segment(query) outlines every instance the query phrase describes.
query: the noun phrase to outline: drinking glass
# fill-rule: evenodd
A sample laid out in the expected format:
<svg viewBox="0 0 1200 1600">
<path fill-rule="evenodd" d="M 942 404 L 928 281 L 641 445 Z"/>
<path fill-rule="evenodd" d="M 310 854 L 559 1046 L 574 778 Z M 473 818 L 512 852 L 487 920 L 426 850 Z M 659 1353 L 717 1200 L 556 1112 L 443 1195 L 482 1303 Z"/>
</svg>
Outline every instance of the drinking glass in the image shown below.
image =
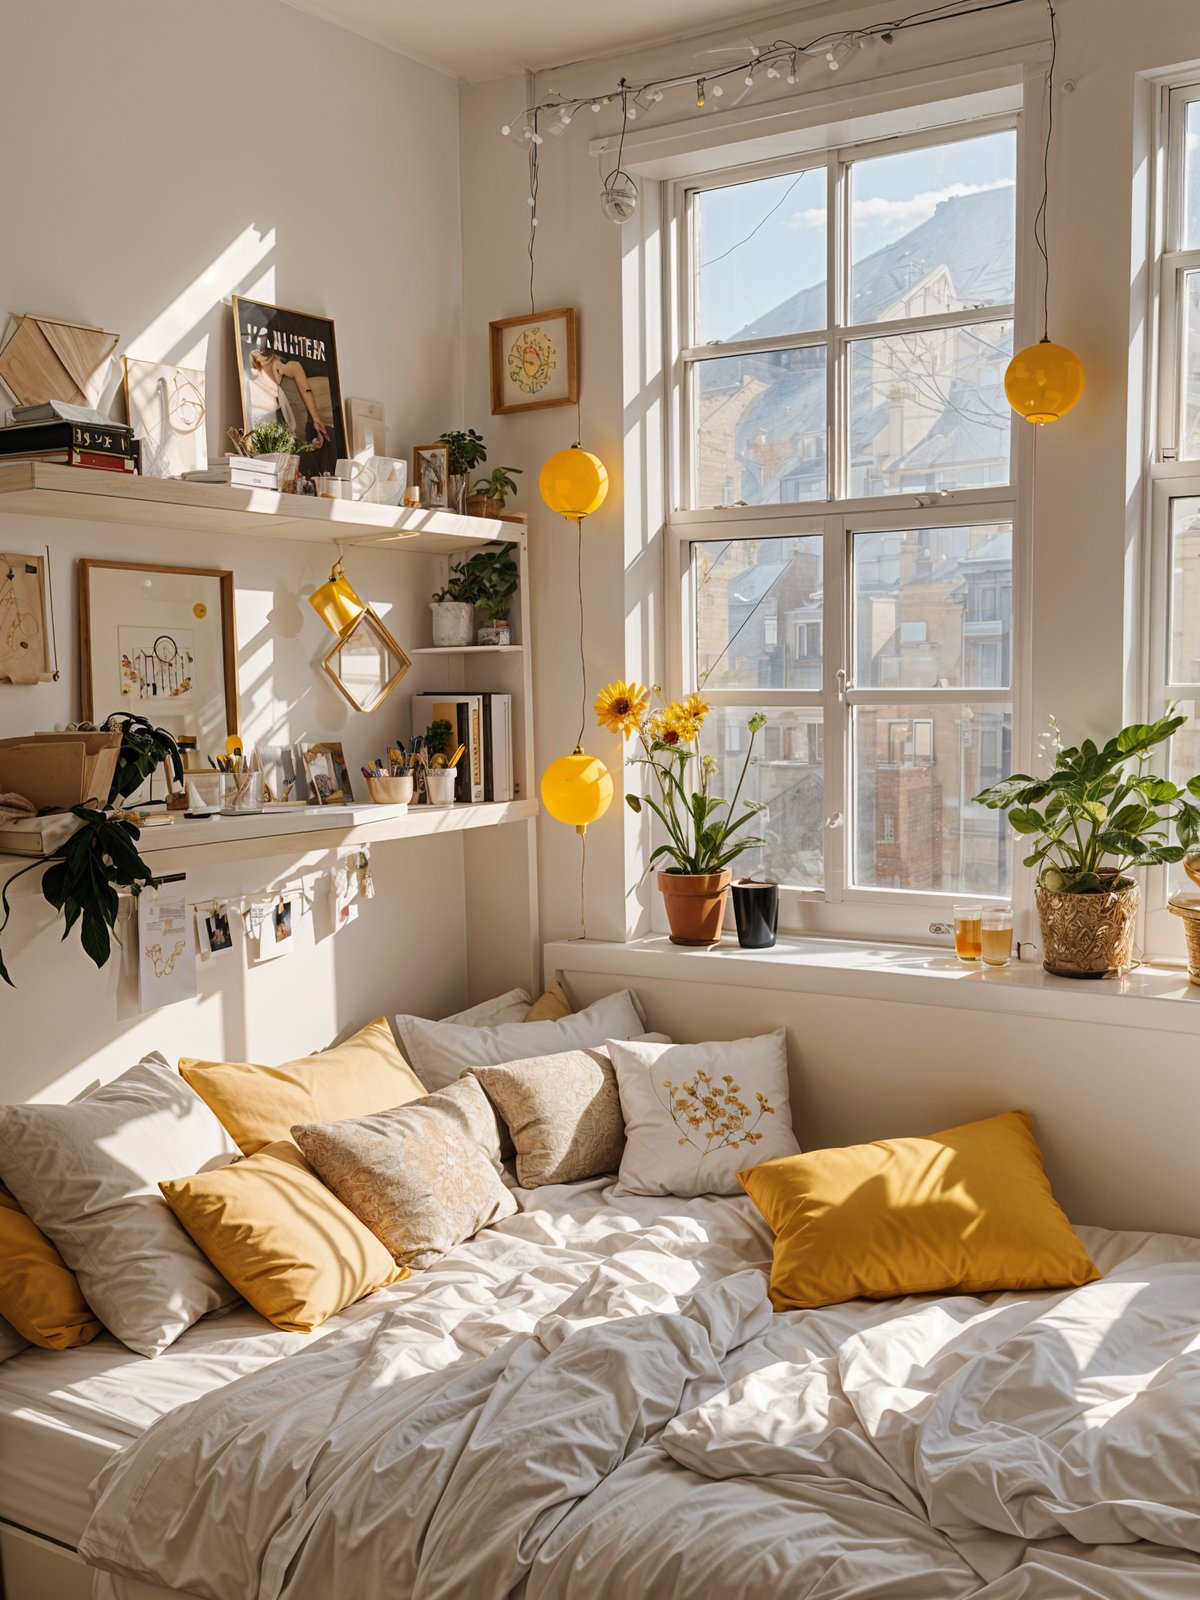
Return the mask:
<svg viewBox="0 0 1200 1600">
<path fill-rule="evenodd" d="M 1000 967 L 1008 965 L 1012 958 L 1013 922 L 1011 909 L 1007 907 L 985 907 L 982 913 L 980 925 L 980 944 L 982 961 L 989 966 Z"/>
<path fill-rule="evenodd" d="M 960 962 L 971 965 L 979 963 L 981 956 L 981 926 L 982 908 L 977 905 L 955 905 L 954 910 L 954 927 L 955 953 Z"/>
</svg>

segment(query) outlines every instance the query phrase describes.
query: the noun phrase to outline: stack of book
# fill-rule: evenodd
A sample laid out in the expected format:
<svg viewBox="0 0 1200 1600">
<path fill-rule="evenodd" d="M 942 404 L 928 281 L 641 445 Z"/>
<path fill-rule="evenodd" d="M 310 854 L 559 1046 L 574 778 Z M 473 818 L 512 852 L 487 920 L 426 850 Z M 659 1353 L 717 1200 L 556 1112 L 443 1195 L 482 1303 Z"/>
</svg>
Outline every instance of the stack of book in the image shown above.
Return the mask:
<svg viewBox="0 0 1200 1600">
<path fill-rule="evenodd" d="M 449 721 L 458 742 L 466 747 L 466 752 L 456 767 L 455 803 L 506 802 L 518 797 L 519 789 L 514 771 L 512 732 L 512 695 L 487 693 L 417 693 L 412 698 L 413 734 L 422 733 L 436 721 Z"/>
<path fill-rule="evenodd" d="M 277 463 L 272 456 L 250 456 L 230 454 L 221 462 L 211 464 L 206 468 L 184 472 L 181 477 L 186 481 L 222 485 L 237 488 L 279 489 L 279 476 Z"/>
<path fill-rule="evenodd" d="M 6 425 L 0 428 L 0 465 L 41 462 L 132 474 L 140 471 L 140 444 L 131 427 L 104 419 L 98 414 L 53 401 L 42 404 L 13 407 Z"/>
</svg>

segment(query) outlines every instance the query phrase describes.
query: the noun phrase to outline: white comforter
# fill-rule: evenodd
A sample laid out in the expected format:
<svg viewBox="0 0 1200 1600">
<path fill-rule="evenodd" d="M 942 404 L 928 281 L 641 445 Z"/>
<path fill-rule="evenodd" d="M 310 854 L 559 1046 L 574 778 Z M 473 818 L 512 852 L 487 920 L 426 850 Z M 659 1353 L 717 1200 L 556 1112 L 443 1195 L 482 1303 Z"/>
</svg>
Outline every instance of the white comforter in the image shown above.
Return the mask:
<svg viewBox="0 0 1200 1600">
<path fill-rule="evenodd" d="M 911 1300 L 774 1316 L 765 1297 L 769 1237 L 749 1201 L 615 1201 L 595 1186 L 525 1195 L 527 1211 L 394 1292 L 374 1314 L 167 1416 L 105 1469 L 81 1551 L 94 1565 L 217 1600 L 524 1598 L 528 1600 L 658 1600 L 691 1595 L 836 1600 L 1193 1600 L 1200 1595 L 1200 1243 L 1169 1237 L 1085 1234 L 1107 1278 L 1071 1294 Z"/>
</svg>

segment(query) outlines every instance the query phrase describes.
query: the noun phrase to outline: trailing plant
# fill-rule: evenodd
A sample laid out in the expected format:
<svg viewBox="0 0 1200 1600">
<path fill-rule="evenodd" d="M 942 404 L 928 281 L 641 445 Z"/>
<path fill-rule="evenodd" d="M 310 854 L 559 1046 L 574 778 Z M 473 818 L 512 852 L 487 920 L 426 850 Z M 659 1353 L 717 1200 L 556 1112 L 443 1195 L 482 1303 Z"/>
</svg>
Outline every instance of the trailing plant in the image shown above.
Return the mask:
<svg viewBox="0 0 1200 1600">
<path fill-rule="evenodd" d="M 515 541 L 491 544 L 476 552 L 469 559 L 451 565 L 447 584 L 433 595 L 434 602 L 452 601 L 474 605 L 494 623 L 503 622 L 508 616 L 510 601 L 519 583 L 519 566 L 511 554 L 516 548 Z"/>
<path fill-rule="evenodd" d="M 512 467 L 495 467 L 488 477 L 477 480 L 470 493 L 481 496 L 498 503 L 502 509 L 509 496 L 514 496 L 519 492 L 513 475 L 521 475 L 522 469 Z"/>
<path fill-rule="evenodd" d="M 750 738 L 731 801 L 711 794 L 710 786 L 719 769 L 717 759 L 694 748 L 710 708 L 699 694 L 690 694 L 683 700 L 664 704 L 657 690 L 659 708 L 652 708 L 650 689 L 618 680 L 604 688 L 594 705 L 599 723 L 610 731 L 638 741 L 642 754 L 631 757 L 631 764 L 649 767 L 658 788 L 658 799 L 627 793 L 625 802 L 639 815 L 644 804 L 659 818 L 669 838 L 652 851 L 646 869 L 665 856 L 675 864 L 666 870 L 691 875 L 718 873 L 745 851 L 767 842 L 759 836 L 733 837 L 764 808 L 760 802 L 744 800 L 739 814 L 738 805 L 757 736 L 767 720 L 764 712 L 756 712 L 747 720 Z"/>
<path fill-rule="evenodd" d="M 5 931 L 11 914 L 8 892 L 15 880 L 33 870 L 43 870 L 41 889 L 45 900 L 64 917 L 64 941 L 78 923 L 81 946 L 97 967 L 103 967 L 109 959 L 119 908 L 119 890 L 127 889 L 136 894 L 156 880 L 136 848 L 140 830 L 125 818 L 83 805 L 70 808 L 83 826 L 49 859 L 35 861 L 13 873 L 0 889 L 0 936 Z M 15 986 L 0 952 L 0 977 L 11 986 Z"/>
<path fill-rule="evenodd" d="M 1097 893 L 1110 886 L 1113 878 L 1132 867 L 1178 862 L 1200 835 L 1200 775 L 1189 778 L 1183 788 L 1149 769 L 1153 750 L 1164 744 L 1188 720 L 1171 706 L 1158 722 L 1128 725 L 1101 747 L 1087 739 L 1078 747 L 1063 748 L 1057 723 L 1053 719 L 1041 745 L 1044 756 L 1053 752 L 1053 766 L 1044 778 L 1017 773 L 974 796 L 976 803 L 1007 812 L 1010 827 L 1034 843 L 1023 864 L 1039 868 L 1039 885 L 1048 892 Z M 1169 842 L 1172 829 L 1179 843 Z"/>
<path fill-rule="evenodd" d="M 146 719 L 119 712 L 108 718 L 103 726 L 106 731 L 121 732 L 123 737 L 112 786 L 104 802 L 110 807 L 119 804 L 133 795 L 154 772 L 166 762 L 172 765 L 178 781 L 182 784 L 182 767 L 178 745 L 172 735 L 164 729 L 154 727 Z"/>
<path fill-rule="evenodd" d="M 451 475 L 464 475 L 473 472 L 479 464 L 487 459 L 487 451 L 482 437 L 476 430 L 469 428 L 465 430 L 453 430 L 440 434 L 437 442 L 446 444 L 449 448 L 448 467 Z"/>
<path fill-rule="evenodd" d="M 315 445 L 298 438 L 284 422 L 277 420 L 270 420 L 258 425 L 244 437 L 253 455 L 281 454 L 302 454 L 314 449 Z"/>
</svg>

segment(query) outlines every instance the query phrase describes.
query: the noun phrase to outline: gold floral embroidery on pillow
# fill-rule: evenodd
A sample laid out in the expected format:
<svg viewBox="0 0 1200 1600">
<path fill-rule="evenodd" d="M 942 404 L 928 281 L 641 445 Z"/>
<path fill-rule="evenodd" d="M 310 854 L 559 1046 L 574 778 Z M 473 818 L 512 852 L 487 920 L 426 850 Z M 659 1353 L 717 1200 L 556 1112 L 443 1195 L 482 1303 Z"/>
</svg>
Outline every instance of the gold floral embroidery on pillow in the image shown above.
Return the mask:
<svg viewBox="0 0 1200 1600">
<path fill-rule="evenodd" d="M 765 1135 L 757 1129 L 764 1116 L 775 1116 L 775 1109 L 760 1091 L 755 1094 L 756 1106 L 751 1106 L 742 1099 L 740 1085 L 727 1073 L 717 1082 L 702 1067 L 689 1079 L 678 1085 L 665 1078 L 661 1086 L 667 1091 L 668 1101 L 657 1095 L 683 1136 L 678 1139 L 679 1146 L 692 1145 L 704 1154 L 727 1148 L 736 1150 L 760 1142 Z"/>
</svg>

